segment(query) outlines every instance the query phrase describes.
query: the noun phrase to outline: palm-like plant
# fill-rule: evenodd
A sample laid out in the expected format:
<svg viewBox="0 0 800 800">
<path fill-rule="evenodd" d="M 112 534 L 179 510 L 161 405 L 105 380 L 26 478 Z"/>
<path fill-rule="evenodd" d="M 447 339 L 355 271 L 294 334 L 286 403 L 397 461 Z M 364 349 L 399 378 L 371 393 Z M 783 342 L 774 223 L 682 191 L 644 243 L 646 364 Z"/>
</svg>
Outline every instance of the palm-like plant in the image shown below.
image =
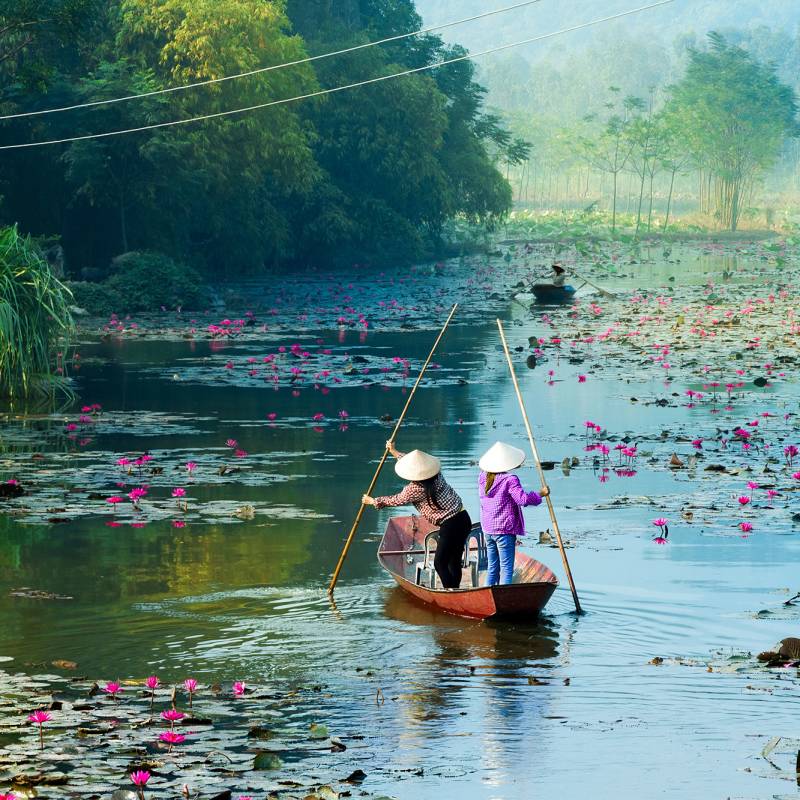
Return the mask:
<svg viewBox="0 0 800 800">
<path fill-rule="evenodd" d="M 74 325 L 69 306 L 72 301 L 72 295 L 69 289 L 55 277 L 47 262 L 29 236 L 20 236 L 16 226 L 0 229 L 0 396 L 29 396 L 34 392 L 55 385 L 61 381 L 62 367 L 53 360 L 54 348 L 60 346 L 63 353 Z"/>
</svg>

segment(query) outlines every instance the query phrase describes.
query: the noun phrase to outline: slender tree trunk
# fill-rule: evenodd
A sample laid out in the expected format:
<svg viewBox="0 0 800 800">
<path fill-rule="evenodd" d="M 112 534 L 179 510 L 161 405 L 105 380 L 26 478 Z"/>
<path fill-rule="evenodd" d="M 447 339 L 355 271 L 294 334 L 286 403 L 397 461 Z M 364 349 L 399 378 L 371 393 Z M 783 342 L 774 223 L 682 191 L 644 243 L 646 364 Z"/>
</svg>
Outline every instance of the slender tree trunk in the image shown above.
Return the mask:
<svg viewBox="0 0 800 800">
<path fill-rule="evenodd" d="M 527 167 L 526 176 L 524 188 L 524 201 L 527 205 L 529 194 L 528 196 L 529 187 L 531 176 L 531 161 L 527 161 Z M 534 178 L 535 181 L 535 175 Z"/>
<path fill-rule="evenodd" d="M 642 169 L 637 211 L 636 234 L 638 234 L 640 228 L 643 199 L 645 180 L 645 166 L 643 163 Z"/>
<path fill-rule="evenodd" d="M 613 174 L 613 181 L 612 204 L 612 233 L 615 233 L 616 229 L 616 214 L 617 194 L 618 172 L 614 171 Z"/>
<path fill-rule="evenodd" d="M 653 210 L 653 194 L 654 172 L 650 172 L 649 179 L 649 204 L 648 213 L 647 228 L 648 234 L 651 230 Z"/>
<path fill-rule="evenodd" d="M 664 223 L 663 230 L 666 231 L 668 224 L 670 214 L 671 206 L 671 202 L 673 194 L 674 183 L 677 170 L 673 170 L 671 176 L 670 186 L 666 211 L 666 214 Z"/>
<path fill-rule="evenodd" d="M 738 180 L 733 182 L 731 189 L 731 199 L 730 203 L 731 211 L 730 215 L 731 223 L 731 231 L 736 231 L 738 226 L 739 216 L 739 204 L 740 192 L 739 183 Z"/>
</svg>

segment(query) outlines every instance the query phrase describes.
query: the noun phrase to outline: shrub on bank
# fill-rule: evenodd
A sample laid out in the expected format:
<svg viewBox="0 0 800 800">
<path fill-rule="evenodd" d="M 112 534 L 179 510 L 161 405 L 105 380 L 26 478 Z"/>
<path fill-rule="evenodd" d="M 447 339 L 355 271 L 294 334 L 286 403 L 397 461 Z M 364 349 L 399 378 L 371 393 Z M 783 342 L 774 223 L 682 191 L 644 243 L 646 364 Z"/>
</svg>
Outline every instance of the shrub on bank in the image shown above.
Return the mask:
<svg viewBox="0 0 800 800">
<path fill-rule="evenodd" d="M 203 279 L 197 271 L 183 264 L 178 264 L 166 255 L 149 252 L 130 252 L 117 257 L 112 264 L 113 273 L 105 280 L 99 283 L 78 282 L 71 285 L 77 305 L 94 315 L 107 315 L 111 313 L 128 313 L 180 309 L 189 310 L 200 310 L 208 304 L 208 291 Z"/>
</svg>

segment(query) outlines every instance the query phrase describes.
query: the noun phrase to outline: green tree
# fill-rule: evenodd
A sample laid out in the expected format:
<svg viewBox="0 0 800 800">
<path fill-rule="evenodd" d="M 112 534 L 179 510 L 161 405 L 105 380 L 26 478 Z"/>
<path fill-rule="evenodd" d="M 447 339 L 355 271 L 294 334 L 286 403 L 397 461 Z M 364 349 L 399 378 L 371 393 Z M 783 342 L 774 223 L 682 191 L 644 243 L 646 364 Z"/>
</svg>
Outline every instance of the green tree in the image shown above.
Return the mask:
<svg viewBox="0 0 800 800">
<path fill-rule="evenodd" d="M 716 212 L 722 224 L 736 231 L 747 193 L 765 170 L 774 164 L 780 153 L 785 138 L 797 136 L 797 102 L 793 90 L 779 80 L 774 65 L 760 63 L 744 49 L 731 45 L 718 33 L 710 33 L 708 50 L 691 49 L 689 64 L 684 78 L 672 88 L 672 95 L 667 110 L 683 133 L 689 148 L 698 163 L 708 170 L 715 180 Z"/>
<path fill-rule="evenodd" d="M 608 115 L 602 126 L 599 135 L 595 138 L 584 137 L 582 143 L 588 159 L 595 168 L 612 176 L 612 232 L 616 232 L 616 217 L 619 176 L 628 164 L 636 141 L 629 135 L 632 122 L 642 106 L 642 101 L 633 97 L 628 97 L 620 104 L 614 100 L 605 104 Z M 613 86 L 608 89 L 614 97 L 619 94 L 619 88 Z M 595 121 L 594 115 L 588 115 L 587 122 Z"/>
</svg>

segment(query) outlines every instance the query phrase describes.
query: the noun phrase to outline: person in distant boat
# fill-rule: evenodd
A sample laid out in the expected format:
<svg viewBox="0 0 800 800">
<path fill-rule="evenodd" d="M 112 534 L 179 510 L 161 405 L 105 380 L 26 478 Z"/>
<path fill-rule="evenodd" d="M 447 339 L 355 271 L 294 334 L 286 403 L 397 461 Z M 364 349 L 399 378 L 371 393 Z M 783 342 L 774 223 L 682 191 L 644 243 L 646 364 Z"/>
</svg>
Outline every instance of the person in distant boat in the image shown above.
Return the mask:
<svg viewBox="0 0 800 800">
<path fill-rule="evenodd" d="M 398 476 L 410 482 L 399 493 L 389 496 L 371 497 L 365 494 L 362 498 L 362 503 L 379 508 L 413 505 L 424 519 L 439 528 L 439 539 L 434 558 L 434 566 L 444 588 L 455 589 L 460 586 L 462 574 L 462 561 L 465 545 L 472 526 L 471 520 L 463 505 L 461 498 L 442 476 L 440 460 L 420 450 L 414 450 L 405 455 L 397 451 L 392 440 L 385 444 L 390 453 L 397 459 L 395 470 Z"/>
<path fill-rule="evenodd" d="M 549 489 L 545 486 L 538 492 L 525 492 L 519 478 L 510 472 L 524 464 L 525 454 L 522 450 L 497 441 L 479 460 L 480 474 L 478 482 L 481 526 L 485 535 L 488 559 L 487 586 L 510 584 L 513 580 L 516 539 L 524 534 L 525 526 L 522 510 L 522 506 L 538 506 L 549 493 Z"/>
<path fill-rule="evenodd" d="M 552 286 L 563 287 L 565 284 L 567 276 L 563 267 L 560 264 L 556 263 L 551 266 L 554 273 L 554 276 L 551 281 Z"/>
</svg>

